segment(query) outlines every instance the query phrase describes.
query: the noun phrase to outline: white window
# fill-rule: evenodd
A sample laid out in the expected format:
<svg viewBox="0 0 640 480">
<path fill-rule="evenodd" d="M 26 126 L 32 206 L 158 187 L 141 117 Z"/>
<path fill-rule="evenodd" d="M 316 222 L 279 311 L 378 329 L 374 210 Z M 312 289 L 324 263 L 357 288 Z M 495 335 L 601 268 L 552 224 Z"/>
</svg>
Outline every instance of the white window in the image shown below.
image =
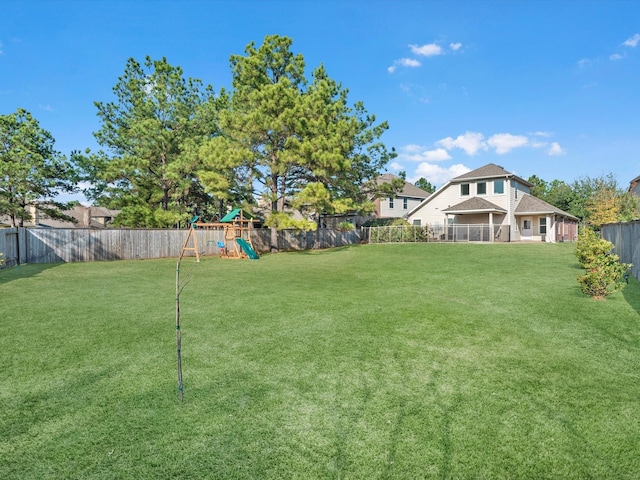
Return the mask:
<svg viewBox="0 0 640 480">
<path fill-rule="evenodd" d="M 477 185 L 477 194 L 480 195 L 486 195 L 487 190 L 487 186 L 486 182 L 478 182 Z"/>
<path fill-rule="evenodd" d="M 504 194 L 504 181 L 502 180 L 494 180 L 493 184 L 494 194 Z"/>
<path fill-rule="evenodd" d="M 469 196 L 470 192 L 470 185 L 467 183 L 465 183 L 460 185 L 460 195 L 463 196 Z"/>
<path fill-rule="evenodd" d="M 547 232 L 547 218 L 545 217 L 541 217 L 540 220 L 540 227 L 539 225 L 540 231 L 540 235 L 545 235 Z"/>
<path fill-rule="evenodd" d="M 389 208 L 392 209 L 394 208 L 394 200 L 395 199 L 391 198 L 389 200 Z"/>
<path fill-rule="evenodd" d="M 408 200 L 407 198 L 403 198 L 403 209 L 406 210 L 408 209 Z"/>
</svg>

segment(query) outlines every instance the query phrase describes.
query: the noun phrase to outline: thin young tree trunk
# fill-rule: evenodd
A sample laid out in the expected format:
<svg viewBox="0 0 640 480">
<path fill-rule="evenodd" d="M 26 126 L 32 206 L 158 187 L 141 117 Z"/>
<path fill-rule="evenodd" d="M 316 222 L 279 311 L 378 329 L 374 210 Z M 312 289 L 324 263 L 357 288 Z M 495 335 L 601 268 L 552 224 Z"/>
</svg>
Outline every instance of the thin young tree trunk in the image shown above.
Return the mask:
<svg viewBox="0 0 640 480">
<path fill-rule="evenodd" d="M 177 356 L 177 364 L 178 386 L 178 395 L 181 403 L 183 400 L 183 383 L 182 372 L 181 349 L 181 340 L 180 317 L 180 260 L 178 260 L 176 270 L 176 334 Z"/>
</svg>

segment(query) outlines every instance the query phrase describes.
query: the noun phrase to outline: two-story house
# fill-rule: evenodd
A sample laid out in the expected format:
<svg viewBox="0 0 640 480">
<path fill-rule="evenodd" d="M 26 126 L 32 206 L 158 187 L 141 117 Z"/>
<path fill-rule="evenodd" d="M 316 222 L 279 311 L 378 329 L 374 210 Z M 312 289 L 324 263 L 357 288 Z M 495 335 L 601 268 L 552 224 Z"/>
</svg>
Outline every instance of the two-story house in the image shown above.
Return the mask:
<svg viewBox="0 0 640 480">
<path fill-rule="evenodd" d="M 577 237 L 578 218 L 553 206 L 530 194 L 531 183 L 495 164 L 489 164 L 452 179 L 409 212 L 405 217 L 415 225 L 426 226 L 443 240 L 478 241 L 574 241 Z"/>
<path fill-rule="evenodd" d="M 406 181 L 402 189 L 394 198 L 380 198 L 375 200 L 375 211 L 373 216 L 380 219 L 389 218 L 406 218 L 407 214 L 428 198 L 431 194 Z M 399 177 L 388 173 L 379 176 L 376 180 L 377 184 L 386 183 L 390 183 Z"/>
</svg>

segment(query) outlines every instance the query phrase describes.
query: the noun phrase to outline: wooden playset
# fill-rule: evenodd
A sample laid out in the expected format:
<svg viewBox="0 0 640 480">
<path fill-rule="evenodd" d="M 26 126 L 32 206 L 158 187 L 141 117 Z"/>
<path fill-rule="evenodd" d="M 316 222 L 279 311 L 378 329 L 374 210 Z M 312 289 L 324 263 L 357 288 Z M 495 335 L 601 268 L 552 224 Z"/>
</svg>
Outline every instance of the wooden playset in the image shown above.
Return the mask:
<svg viewBox="0 0 640 480">
<path fill-rule="evenodd" d="M 195 216 L 191 219 L 189 231 L 182 248 L 180 258 L 181 259 L 186 251 L 194 251 L 198 262 L 199 262 L 199 253 L 197 236 L 194 229 L 223 230 L 223 240 L 216 242 L 219 252 L 221 258 L 241 259 L 245 258 L 254 259 L 258 259 L 259 257 L 255 250 L 251 241 L 251 233 L 252 225 L 255 220 L 251 215 L 238 208 L 233 210 L 226 215 L 218 222 L 209 223 L 200 221 L 199 217 Z"/>
</svg>

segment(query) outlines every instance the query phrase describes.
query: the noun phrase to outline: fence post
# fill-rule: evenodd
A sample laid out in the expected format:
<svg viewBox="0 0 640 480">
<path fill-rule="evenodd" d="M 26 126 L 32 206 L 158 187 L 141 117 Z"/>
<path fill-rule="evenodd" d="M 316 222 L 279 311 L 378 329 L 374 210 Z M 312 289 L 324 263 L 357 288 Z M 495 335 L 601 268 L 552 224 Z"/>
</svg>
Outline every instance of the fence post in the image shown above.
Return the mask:
<svg viewBox="0 0 640 480">
<path fill-rule="evenodd" d="M 28 249 L 27 244 L 27 229 L 23 227 L 18 227 L 17 232 L 17 263 L 20 264 L 28 263 L 29 261 Z"/>
</svg>

